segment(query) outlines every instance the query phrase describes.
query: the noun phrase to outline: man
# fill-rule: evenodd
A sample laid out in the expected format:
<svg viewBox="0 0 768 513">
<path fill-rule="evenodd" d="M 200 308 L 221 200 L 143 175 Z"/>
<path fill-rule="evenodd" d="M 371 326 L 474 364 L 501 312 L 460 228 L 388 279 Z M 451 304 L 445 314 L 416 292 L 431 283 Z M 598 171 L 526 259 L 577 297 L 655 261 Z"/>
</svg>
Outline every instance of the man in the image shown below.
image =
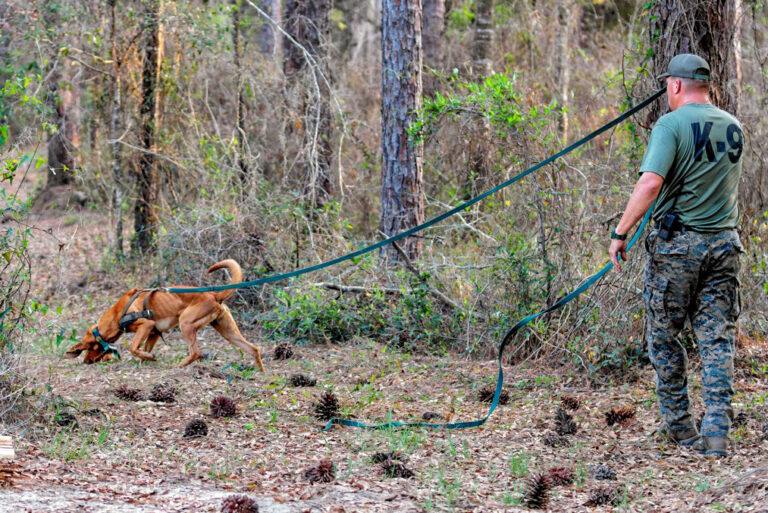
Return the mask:
<svg viewBox="0 0 768 513">
<path fill-rule="evenodd" d="M 680 54 L 671 59 L 667 72 L 658 78 L 666 82 L 670 113 L 660 118 L 655 125 L 639 171 L 640 177 L 620 221 L 611 234 L 610 258 L 620 273 L 619 257 L 626 259 L 627 234 L 656 200 L 652 217 L 656 225 L 645 242 L 649 255 L 644 284 L 649 356 L 657 374 L 657 393 L 667 435 L 678 444 L 692 447 L 709 457 L 727 456 L 729 431 L 732 417 L 734 338 L 736 322 L 740 312 L 739 285 L 739 255 L 743 250 L 736 228 L 738 219 L 737 193 L 743 149 L 743 132 L 740 124 L 734 117 L 712 105 L 709 98 L 710 67 L 703 58 L 690 54 Z M 699 433 L 693 419 L 688 394 L 687 353 L 678 337 L 688 318 L 698 342 L 702 363 L 702 391 L 706 412 Z"/>
</svg>

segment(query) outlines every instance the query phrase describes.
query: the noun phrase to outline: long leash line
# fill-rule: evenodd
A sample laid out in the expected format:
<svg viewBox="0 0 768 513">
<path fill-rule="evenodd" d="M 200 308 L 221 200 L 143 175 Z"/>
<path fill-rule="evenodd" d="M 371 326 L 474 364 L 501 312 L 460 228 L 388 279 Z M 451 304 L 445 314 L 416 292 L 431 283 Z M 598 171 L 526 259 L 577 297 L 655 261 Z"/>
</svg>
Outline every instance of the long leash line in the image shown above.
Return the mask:
<svg viewBox="0 0 768 513">
<path fill-rule="evenodd" d="M 286 273 L 274 275 L 235 284 L 190 288 L 173 287 L 166 290 L 171 293 L 189 293 L 212 292 L 235 289 L 248 288 L 268 283 L 284 280 L 326 268 L 360 256 L 402 239 L 432 226 L 462 211 L 504 188 L 508 187 L 528 175 L 581 146 L 627 119 L 650 104 L 664 93 L 666 89 L 662 88 L 633 108 L 557 153 L 534 165 L 512 178 L 489 190 L 419 225 L 363 248 L 343 256 L 305 268 Z"/>
<path fill-rule="evenodd" d="M 646 107 L 662 95 L 666 89 L 662 88 L 633 108 L 557 153 L 493 188 L 417 226 L 349 254 L 312 266 L 291 272 L 266 277 L 251 281 L 227 285 L 191 288 L 170 288 L 166 290 L 171 293 L 187 293 L 210 292 L 250 287 L 291 278 L 335 265 L 370 252 L 423 230 L 469 207 L 504 188 L 509 186 L 537 170 L 583 145 Z M 403 423 L 398 421 L 371 425 L 351 420 L 339 418 L 331 418 L 322 431 L 329 430 L 335 424 L 344 426 L 371 429 L 385 429 L 399 427 L 421 427 L 441 429 L 456 429 L 478 427 L 484 424 L 498 406 L 504 380 L 502 360 L 504 350 L 522 328 L 534 319 L 560 308 L 579 296 L 597 282 L 613 267 L 613 263 L 609 263 L 569 294 L 550 306 L 519 321 L 508 331 L 498 348 L 498 374 L 495 392 L 490 408 L 485 417 L 471 421 L 437 424 L 422 422 Z M 627 246 L 627 252 L 632 248 L 641 235 L 649 220 L 653 207 L 651 206 L 646 213 L 640 226 Z"/>
</svg>

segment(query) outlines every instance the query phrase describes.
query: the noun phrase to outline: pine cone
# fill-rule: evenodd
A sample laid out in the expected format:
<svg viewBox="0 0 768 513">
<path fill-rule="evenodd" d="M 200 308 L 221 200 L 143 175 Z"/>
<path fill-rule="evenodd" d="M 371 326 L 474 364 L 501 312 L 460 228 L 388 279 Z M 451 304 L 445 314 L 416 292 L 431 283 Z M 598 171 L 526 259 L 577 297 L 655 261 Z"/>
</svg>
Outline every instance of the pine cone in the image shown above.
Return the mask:
<svg viewBox="0 0 768 513">
<path fill-rule="evenodd" d="M 571 410 L 576 410 L 581 406 L 581 401 L 579 398 L 572 396 L 561 396 L 561 404 L 564 409 Z"/>
<path fill-rule="evenodd" d="M 274 360 L 286 360 L 292 357 L 294 353 L 293 349 L 288 342 L 281 342 L 275 346 L 274 353 Z"/>
<path fill-rule="evenodd" d="M 320 420 L 327 421 L 338 416 L 340 407 L 338 400 L 333 392 L 329 391 L 321 394 L 319 402 L 315 403 L 314 408 L 315 416 Z"/>
<path fill-rule="evenodd" d="M 608 504 L 617 505 L 622 502 L 622 495 L 620 491 L 612 488 L 600 488 L 591 491 L 588 500 L 584 505 L 593 507 Z"/>
<path fill-rule="evenodd" d="M 54 421 L 58 426 L 65 427 L 72 427 L 74 428 L 78 426 L 78 422 L 76 417 L 71 413 L 66 411 L 62 411 L 57 413 L 54 417 Z"/>
<path fill-rule="evenodd" d="M 595 466 L 589 467 L 589 471 L 595 479 L 600 480 L 616 480 L 616 473 L 614 469 L 607 465 L 597 465 Z"/>
<path fill-rule="evenodd" d="M 194 438 L 206 436 L 208 432 L 208 428 L 206 422 L 202 419 L 195 419 L 190 421 L 186 424 L 184 434 L 184 438 Z"/>
<path fill-rule="evenodd" d="M 620 408 L 614 407 L 611 410 L 605 413 L 606 422 L 609 427 L 615 424 L 625 425 L 635 417 L 636 412 L 634 408 L 630 407 L 624 407 Z"/>
<path fill-rule="evenodd" d="M 296 387 L 315 387 L 317 380 L 309 377 L 302 374 L 293 374 L 289 379 L 291 386 Z"/>
<path fill-rule="evenodd" d="M 153 386 L 149 395 L 149 400 L 156 402 L 173 403 L 176 399 L 177 389 L 172 385 L 165 383 L 161 383 Z"/>
<path fill-rule="evenodd" d="M 116 397 L 122 400 L 135 402 L 143 399 L 143 395 L 139 389 L 130 387 L 126 385 L 122 384 L 115 388 L 114 393 Z"/>
<path fill-rule="evenodd" d="M 426 422 L 435 421 L 435 420 L 444 422 L 446 420 L 444 416 L 439 413 L 430 411 L 429 411 L 422 413 L 422 420 Z"/>
<path fill-rule="evenodd" d="M 394 460 L 402 462 L 406 462 L 408 457 L 398 452 L 380 452 L 372 455 L 371 460 L 375 463 L 382 463 L 388 460 Z"/>
<path fill-rule="evenodd" d="M 746 426 L 749 419 L 749 416 L 745 412 L 741 412 L 735 416 L 732 422 L 732 426 L 734 429 Z"/>
<path fill-rule="evenodd" d="M 304 474 L 305 479 L 313 483 L 320 482 L 328 483 L 335 480 L 335 468 L 333 462 L 329 459 L 324 459 L 315 467 L 306 470 Z"/>
<path fill-rule="evenodd" d="M 381 467 L 386 476 L 394 478 L 395 477 L 408 479 L 414 477 L 414 472 L 406 467 L 404 464 L 399 461 L 392 459 L 386 459 L 381 463 Z"/>
<path fill-rule="evenodd" d="M 257 502 L 253 499 L 245 495 L 233 495 L 224 499 L 221 510 L 222 513 L 259 513 L 259 508 Z"/>
<path fill-rule="evenodd" d="M 554 467 L 556 468 L 551 468 L 548 472 L 549 479 L 552 486 L 566 486 L 571 484 L 574 480 L 574 475 L 573 471 L 569 468 L 565 467 Z"/>
<path fill-rule="evenodd" d="M 577 424 L 573 421 L 573 417 L 564 410 L 562 408 L 558 408 L 556 412 L 555 419 L 555 429 L 559 435 L 563 435 L 574 434 L 577 430 Z"/>
<path fill-rule="evenodd" d="M 489 386 L 481 389 L 478 394 L 478 400 L 481 402 L 492 403 L 496 388 L 495 386 Z M 502 389 L 499 399 L 499 404 L 502 405 L 509 403 L 509 393 L 505 390 Z"/>
<path fill-rule="evenodd" d="M 237 412 L 235 403 L 229 398 L 223 395 L 215 398 L 211 401 L 210 406 L 211 416 L 215 418 L 222 418 L 235 416 Z"/>
<path fill-rule="evenodd" d="M 570 447 L 571 443 L 568 437 L 559 435 L 555 433 L 550 432 L 544 437 L 543 441 L 545 445 L 555 448 L 560 447 Z"/>
<path fill-rule="evenodd" d="M 549 491 L 552 486 L 552 484 L 547 474 L 539 473 L 531 476 L 527 481 L 525 491 L 523 498 L 523 502 L 527 507 L 541 509 L 545 509 L 549 500 Z"/>
</svg>

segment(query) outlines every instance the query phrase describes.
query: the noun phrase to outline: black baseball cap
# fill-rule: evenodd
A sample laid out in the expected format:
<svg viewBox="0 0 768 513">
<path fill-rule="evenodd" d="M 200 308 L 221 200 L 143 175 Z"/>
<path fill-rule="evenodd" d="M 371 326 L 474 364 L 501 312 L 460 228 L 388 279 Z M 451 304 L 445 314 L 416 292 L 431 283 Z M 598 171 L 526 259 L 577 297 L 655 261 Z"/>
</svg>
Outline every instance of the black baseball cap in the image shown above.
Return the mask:
<svg viewBox="0 0 768 513">
<path fill-rule="evenodd" d="M 710 81 L 710 68 L 706 60 L 699 56 L 692 54 L 679 54 L 672 58 L 669 63 L 667 72 L 657 77 L 657 81 L 661 81 L 667 77 L 672 76 L 672 77 L 693 79 L 706 81 Z"/>
</svg>

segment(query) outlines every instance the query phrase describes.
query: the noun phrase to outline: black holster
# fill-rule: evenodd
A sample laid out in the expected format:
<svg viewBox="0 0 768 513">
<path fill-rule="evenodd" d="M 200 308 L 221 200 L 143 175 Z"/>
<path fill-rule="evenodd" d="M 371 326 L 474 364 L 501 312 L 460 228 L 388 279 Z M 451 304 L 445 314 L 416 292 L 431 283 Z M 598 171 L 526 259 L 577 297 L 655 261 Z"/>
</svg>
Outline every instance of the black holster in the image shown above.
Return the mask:
<svg viewBox="0 0 768 513">
<path fill-rule="evenodd" d="M 658 237 L 663 240 L 667 241 L 671 240 L 675 232 L 681 230 L 683 226 L 677 214 L 673 213 L 669 213 L 664 216 L 659 226 Z"/>
</svg>

